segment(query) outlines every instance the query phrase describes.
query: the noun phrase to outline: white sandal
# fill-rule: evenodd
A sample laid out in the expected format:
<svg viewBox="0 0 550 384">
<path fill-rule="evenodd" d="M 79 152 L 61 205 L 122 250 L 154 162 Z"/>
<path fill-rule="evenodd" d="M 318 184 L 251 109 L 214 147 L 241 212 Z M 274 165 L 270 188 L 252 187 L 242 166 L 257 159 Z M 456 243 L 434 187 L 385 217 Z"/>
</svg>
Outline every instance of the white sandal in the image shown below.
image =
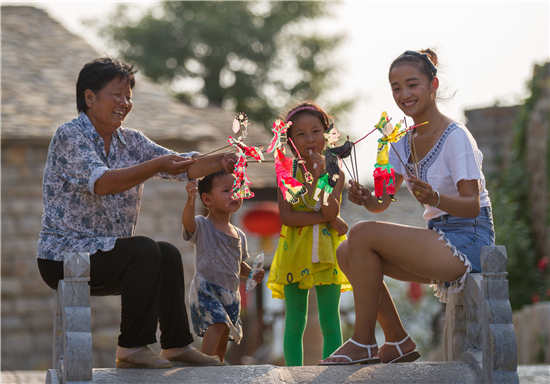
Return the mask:
<svg viewBox="0 0 550 384">
<path fill-rule="evenodd" d="M 411 351 L 404 354 L 401 349 L 400 345 L 410 338 L 408 334 L 405 338 L 398 342 L 389 342 L 387 341 L 384 343 L 395 347 L 398 352 L 399 352 L 399 356 L 385 363 L 390 364 L 390 363 L 411 362 L 416 360 L 420 358 L 420 354 L 414 349 Z"/>
<path fill-rule="evenodd" d="M 368 357 L 356 360 L 354 360 L 350 357 L 346 355 L 340 354 L 332 354 L 326 359 L 333 358 L 344 358 L 349 361 L 345 361 L 331 362 L 322 361 L 317 365 L 349 365 L 361 363 L 362 364 L 374 364 L 380 362 L 379 356 L 374 356 L 371 349 L 378 348 L 378 345 L 376 344 L 367 345 L 359 343 L 351 338 L 345 342 L 342 346 L 349 342 L 368 351 Z"/>
</svg>

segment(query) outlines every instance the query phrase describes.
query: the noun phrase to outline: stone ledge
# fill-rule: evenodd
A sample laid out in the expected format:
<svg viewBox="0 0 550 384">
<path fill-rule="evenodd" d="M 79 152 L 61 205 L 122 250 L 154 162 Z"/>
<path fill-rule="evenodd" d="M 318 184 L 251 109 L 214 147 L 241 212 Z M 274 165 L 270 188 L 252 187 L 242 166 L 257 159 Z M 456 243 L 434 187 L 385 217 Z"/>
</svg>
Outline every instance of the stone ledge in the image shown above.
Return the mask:
<svg viewBox="0 0 550 384">
<path fill-rule="evenodd" d="M 409 381 L 413 383 L 435 383 L 441 376 L 432 375 L 438 366 L 434 363 L 412 363 L 408 364 L 362 366 L 320 367 L 316 366 L 294 367 L 282 367 L 270 365 L 248 366 L 213 367 L 200 368 L 196 367 L 184 367 L 167 370 L 134 370 L 94 369 L 94 383 L 146 383 L 151 384 L 160 383 L 221 383 L 227 384 L 238 383 L 315 383 L 319 384 L 348 383 L 396 383 Z M 46 376 L 46 371 L 2 371 L 0 381 L 4 384 L 44 384 Z M 541 384 L 550 382 L 550 365 L 517 366 L 521 384 Z M 456 382 L 467 383 L 467 377 L 472 372 L 469 367 L 457 363 L 447 373 L 453 381 L 444 381 L 440 383 L 451 383 Z M 281 377 L 281 372 L 285 372 L 284 377 Z"/>
</svg>

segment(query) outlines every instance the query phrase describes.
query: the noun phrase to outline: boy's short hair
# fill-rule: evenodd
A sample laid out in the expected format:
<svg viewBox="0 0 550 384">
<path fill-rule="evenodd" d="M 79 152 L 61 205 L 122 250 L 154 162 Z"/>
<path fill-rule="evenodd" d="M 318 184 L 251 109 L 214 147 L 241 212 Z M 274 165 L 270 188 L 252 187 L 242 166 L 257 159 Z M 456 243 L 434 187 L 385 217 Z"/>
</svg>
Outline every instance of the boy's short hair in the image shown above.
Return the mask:
<svg viewBox="0 0 550 384">
<path fill-rule="evenodd" d="M 214 173 L 208 175 L 199 180 L 198 185 L 198 190 L 199 196 L 202 202 L 202 193 L 209 193 L 212 189 L 213 180 L 217 177 L 223 176 L 228 174 L 225 170 L 221 170 Z"/>
</svg>

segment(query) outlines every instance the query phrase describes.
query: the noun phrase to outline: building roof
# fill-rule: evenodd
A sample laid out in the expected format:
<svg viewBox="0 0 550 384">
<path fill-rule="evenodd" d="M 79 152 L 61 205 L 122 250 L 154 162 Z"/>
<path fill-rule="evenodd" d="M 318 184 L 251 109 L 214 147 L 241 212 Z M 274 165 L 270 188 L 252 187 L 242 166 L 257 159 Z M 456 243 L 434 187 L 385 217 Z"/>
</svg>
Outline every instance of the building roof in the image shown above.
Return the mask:
<svg viewBox="0 0 550 384">
<path fill-rule="evenodd" d="M 1 6 L 2 66 L 2 140 L 49 140 L 59 125 L 77 116 L 75 95 L 76 81 L 79 72 L 84 64 L 102 55 L 82 38 L 70 32 L 41 9 L 28 6 Z M 218 108 L 195 108 L 175 101 L 162 86 L 137 73 L 134 91 L 134 107 L 123 126 L 139 129 L 152 139 L 169 147 L 171 142 L 181 144 L 204 153 L 223 145 L 230 134 L 233 114 Z M 274 167 L 266 165 L 256 166 L 249 173 L 255 187 L 274 185 Z M 262 127 L 251 124 L 247 144 L 267 144 L 270 139 L 269 133 Z"/>
</svg>

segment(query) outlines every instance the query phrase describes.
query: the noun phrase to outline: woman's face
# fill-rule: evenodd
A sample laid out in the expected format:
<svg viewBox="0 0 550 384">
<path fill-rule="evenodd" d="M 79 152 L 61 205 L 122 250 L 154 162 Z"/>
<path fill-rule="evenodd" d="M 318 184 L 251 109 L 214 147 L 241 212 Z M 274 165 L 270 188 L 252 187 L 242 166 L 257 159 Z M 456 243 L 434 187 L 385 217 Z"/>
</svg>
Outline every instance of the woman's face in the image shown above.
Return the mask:
<svg viewBox="0 0 550 384">
<path fill-rule="evenodd" d="M 402 63 L 393 68 L 389 75 L 390 83 L 394 100 L 400 109 L 407 115 L 413 117 L 424 114 L 428 108 L 435 106 L 435 95 L 437 88 L 437 77 L 430 81 L 426 75 L 420 71 L 415 64 Z"/>
<path fill-rule="evenodd" d="M 112 80 L 104 87 L 95 93 L 89 89 L 85 91 L 86 102 L 88 107 L 86 113 L 96 128 L 105 131 L 113 131 L 120 127 L 126 116 L 131 110 L 133 105 L 132 98 L 132 91 L 129 78 L 116 78 Z"/>
<path fill-rule="evenodd" d="M 302 157 L 309 158 L 310 152 L 321 153 L 324 149 L 325 145 L 324 128 L 322 123 L 319 118 L 308 113 L 301 113 L 297 118 L 291 128 L 291 133 L 290 137 L 296 146 Z"/>
</svg>

